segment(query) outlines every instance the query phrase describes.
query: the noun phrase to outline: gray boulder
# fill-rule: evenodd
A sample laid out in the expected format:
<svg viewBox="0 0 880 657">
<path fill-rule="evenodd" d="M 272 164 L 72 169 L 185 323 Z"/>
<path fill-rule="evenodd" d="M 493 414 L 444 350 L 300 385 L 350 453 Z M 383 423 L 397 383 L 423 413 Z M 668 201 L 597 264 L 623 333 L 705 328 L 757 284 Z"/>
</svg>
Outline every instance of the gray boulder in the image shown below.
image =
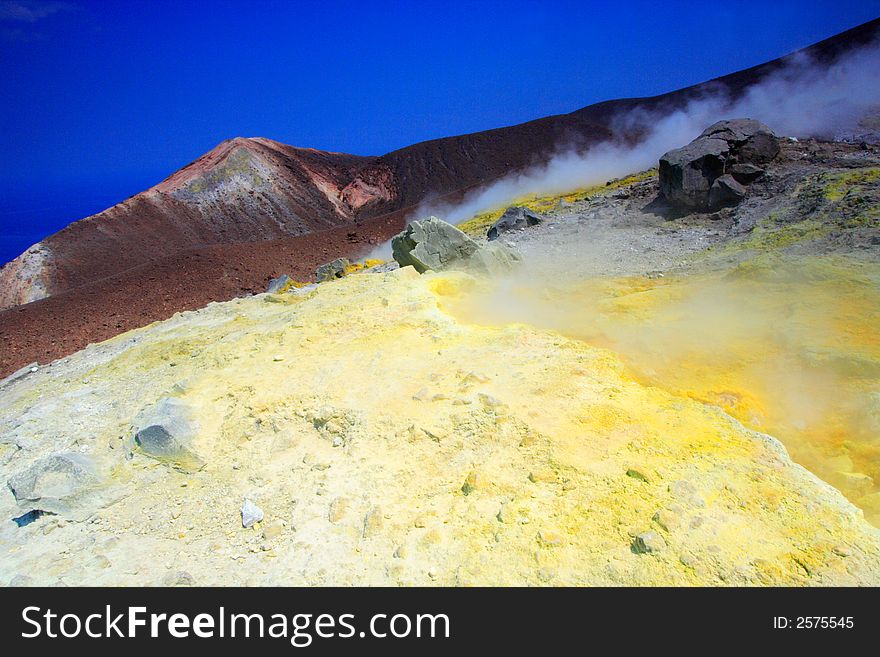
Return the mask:
<svg viewBox="0 0 880 657">
<path fill-rule="evenodd" d="M 715 123 L 688 145 L 668 152 L 661 157 L 659 165 L 659 179 L 661 192 L 671 204 L 685 210 L 711 210 L 726 204 L 738 202 L 746 195 L 744 186 L 764 173 L 762 166 L 777 156 L 780 149 L 778 140 L 769 127 L 754 119 L 734 119 Z M 711 192 L 716 180 L 728 174 L 734 185 L 725 180 Z"/>
<path fill-rule="evenodd" d="M 37 510 L 51 513 L 67 515 L 76 515 L 89 505 L 88 500 L 101 484 L 101 479 L 96 465 L 90 458 L 82 454 L 72 453 L 59 453 L 37 460 L 27 469 L 11 477 L 7 483 L 19 506 L 28 512 Z"/>
<path fill-rule="evenodd" d="M 729 143 L 722 139 L 700 137 L 682 148 L 667 152 L 661 157 L 659 165 L 659 178 L 661 193 L 674 205 L 690 209 L 707 209 L 709 192 L 712 182 L 724 172 L 724 168 L 730 152 Z"/>
<path fill-rule="evenodd" d="M 270 280 L 267 289 L 267 293 L 278 293 L 284 290 L 293 280 L 286 274 L 284 274 L 279 277 Z"/>
<path fill-rule="evenodd" d="M 752 119 L 735 119 L 720 121 L 707 128 L 699 138 L 714 138 L 723 139 L 730 144 L 738 162 L 757 164 L 763 164 L 769 162 L 777 156 L 780 150 L 778 139 L 769 127 L 759 121 Z"/>
<path fill-rule="evenodd" d="M 537 225 L 543 222 L 543 218 L 526 207 L 520 206 L 513 206 L 506 209 L 502 215 L 489 229 L 487 233 L 487 239 L 491 241 L 497 239 L 499 235 L 505 232 L 522 229 L 531 226 Z"/>
<path fill-rule="evenodd" d="M 134 447 L 150 457 L 185 469 L 198 470 L 205 466 L 205 462 L 195 450 L 194 446 L 197 430 L 188 406 L 177 398 L 162 398 L 157 403 L 142 410 L 135 419 Z"/>
<path fill-rule="evenodd" d="M 468 270 L 485 274 L 497 274 L 508 270 L 522 258 L 518 253 L 509 247 L 496 243 L 481 245 L 454 226 L 434 216 L 412 223 L 401 233 L 392 239 L 392 255 L 401 267 L 412 266 L 421 273 L 430 270 L 440 271 L 450 269 Z"/>
<path fill-rule="evenodd" d="M 745 197 L 747 192 L 746 188 L 742 185 L 730 174 L 725 174 L 715 179 L 711 186 L 709 194 L 709 205 L 714 208 L 738 203 Z"/>
<path fill-rule="evenodd" d="M 316 282 L 321 283 L 344 277 L 346 270 L 352 263 L 346 258 L 339 258 L 317 268 L 316 273 Z"/>
</svg>

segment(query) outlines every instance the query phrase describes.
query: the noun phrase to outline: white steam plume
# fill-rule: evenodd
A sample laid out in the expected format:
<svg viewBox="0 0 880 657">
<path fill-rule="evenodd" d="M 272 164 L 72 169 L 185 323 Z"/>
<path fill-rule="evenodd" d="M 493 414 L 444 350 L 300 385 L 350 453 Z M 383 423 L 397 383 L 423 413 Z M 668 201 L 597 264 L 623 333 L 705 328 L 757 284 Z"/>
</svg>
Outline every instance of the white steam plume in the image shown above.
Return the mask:
<svg viewBox="0 0 880 657">
<path fill-rule="evenodd" d="M 463 201 L 453 205 L 427 201 L 419 208 L 418 217 L 434 214 L 454 223 L 468 219 L 481 212 L 496 208 L 517 198 L 534 194 L 552 195 L 594 185 L 655 166 L 664 152 L 687 144 L 712 123 L 727 118 L 755 118 L 767 124 L 778 134 L 801 137 L 811 136 L 838 139 L 854 136 L 860 119 L 880 105 L 880 45 L 876 43 L 848 54 L 830 66 L 818 64 L 803 55 L 794 57 L 783 67 L 748 89 L 742 97 L 733 102 L 722 90 L 710 91 L 675 111 L 664 114 L 638 109 L 616 117 L 611 127 L 616 134 L 632 134 L 637 130 L 645 135 L 635 146 L 606 141 L 581 152 L 572 146 L 559 147 L 547 162 L 513 174 L 467 195 Z"/>
</svg>

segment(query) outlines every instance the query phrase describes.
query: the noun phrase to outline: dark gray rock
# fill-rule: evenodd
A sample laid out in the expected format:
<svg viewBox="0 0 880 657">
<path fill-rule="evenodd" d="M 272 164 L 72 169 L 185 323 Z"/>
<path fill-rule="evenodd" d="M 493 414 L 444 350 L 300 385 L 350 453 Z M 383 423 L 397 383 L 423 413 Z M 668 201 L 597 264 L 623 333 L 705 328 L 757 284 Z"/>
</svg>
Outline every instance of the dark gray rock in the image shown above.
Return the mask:
<svg viewBox="0 0 880 657">
<path fill-rule="evenodd" d="M 746 188 L 742 185 L 730 174 L 725 174 L 715 179 L 710 189 L 709 198 L 709 206 L 713 208 L 717 208 L 738 203 L 745 197 L 747 192 Z"/>
<path fill-rule="evenodd" d="M 659 179 L 661 192 L 672 204 L 689 209 L 707 209 L 709 189 L 716 178 L 723 174 L 730 151 L 728 143 L 724 139 L 706 138 L 699 138 L 686 146 L 666 153 L 661 158 L 659 164 Z"/>
<path fill-rule="evenodd" d="M 661 192 L 671 204 L 685 210 L 711 210 L 724 205 L 737 202 L 745 196 L 746 190 L 742 185 L 751 182 L 764 173 L 762 166 L 777 156 L 780 149 L 778 140 L 769 127 L 754 119 L 734 119 L 715 123 L 704 131 L 700 136 L 685 147 L 670 151 L 661 157 L 659 165 L 659 179 Z M 729 184 L 727 179 L 713 189 L 715 181 L 726 174 L 735 185 Z"/>
<path fill-rule="evenodd" d="M 278 293 L 283 291 L 293 280 L 286 274 L 284 274 L 279 277 L 270 280 L 267 289 L 267 293 Z"/>
<path fill-rule="evenodd" d="M 738 146 L 737 160 L 742 163 L 757 164 L 765 164 L 773 160 L 780 153 L 780 147 L 777 138 L 772 133 L 764 132 L 759 132 Z"/>
<path fill-rule="evenodd" d="M 502 215 L 489 229 L 487 233 L 487 239 L 491 241 L 497 239 L 502 233 L 515 230 L 523 229 L 527 227 L 541 224 L 545 220 L 540 216 L 524 206 L 513 206 L 506 209 Z"/>
<path fill-rule="evenodd" d="M 454 226 L 435 217 L 430 217 L 413 223 L 392 239 L 392 255 L 401 267 L 412 266 L 421 273 L 430 270 L 440 271 L 450 269 L 470 270 L 478 273 L 493 274 L 508 270 L 521 259 L 518 253 L 509 247 L 496 243 L 481 245 Z"/>
<path fill-rule="evenodd" d="M 747 185 L 761 177 L 765 173 L 764 169 L 753 164 L 745 163 L 740 163 L 732 165 L 729 169 L 729 172 L 740 184 Z"/>
<path fill-rule="evenodd" d="M 204 467 L 205 461 L 196 452 L 194 446 L 197 431 L 188 406 L 177 398 L 163 398 L 153 405 L 142 410 L 135 421 L 134 446 L 148 456 L 183 468 L 196 470 Z"/>
<path fill-rule="evenodd" d="M 758 134 L 773 134 L 769 127 L 759 121 L 752 119 L 745 118 L 743 119 L 732 119 L 719 121 L 711 125 L 707 128 L 699 135 L 698 139 L 707 137 L 722 139 L 730 143 L 736 143 L 741 144 Z"/>
<path fill-rule="evenodd" d="M 85 500 L 100 484 L 98 469 L 92 460 L 85 455 L 73 453 L 59 453 L 38 460 L 27 469 L 11 477 L 7 483 L 19 506 L 30 511 L 38 510 L 45 512 L 68 515 L 82 507 Z"/>
<path fill-rule="evenodd" d="M 731 119 L 717 122 L 708 128 L 701 134 L 700 138 L 710 137 L 723 139 L 729 143 L 737 161 L 741 163 L 764 164 L 775 158 L 780 150 L 778 139 L 769 127 L 759 121 L 752 119 Z"/>
<path fill-rule="evenodd" d="M 347 258 L 339 258 L 317 268 L 316 273 L 316 282 L 321 283 L 344 277 L 347 269 L 352 264 Z"/>
</svg>

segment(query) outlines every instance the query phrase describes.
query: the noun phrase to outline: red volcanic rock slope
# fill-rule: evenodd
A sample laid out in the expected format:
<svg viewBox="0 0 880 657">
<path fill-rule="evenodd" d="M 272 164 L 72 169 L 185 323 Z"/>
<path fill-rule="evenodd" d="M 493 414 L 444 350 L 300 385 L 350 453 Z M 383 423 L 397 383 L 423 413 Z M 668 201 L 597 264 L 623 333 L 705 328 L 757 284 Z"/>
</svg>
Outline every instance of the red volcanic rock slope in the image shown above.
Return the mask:
<svg viewBox="0 0 880 657">
<path fill-rule="evenodd" d="M 290 147 L 267 139 L 234 138 L 223 143 L 159 184 L 98 214 L 76 222 L 49 237 L 0 270 L 0 308 L 28 302 L 104 278 L 192 247 L 276 239 L 304 234 L 350 222 L 353 214 L 339 198 L 339 190 L 352 179 L 354 170 L 369 158 Z"/>
</svg>

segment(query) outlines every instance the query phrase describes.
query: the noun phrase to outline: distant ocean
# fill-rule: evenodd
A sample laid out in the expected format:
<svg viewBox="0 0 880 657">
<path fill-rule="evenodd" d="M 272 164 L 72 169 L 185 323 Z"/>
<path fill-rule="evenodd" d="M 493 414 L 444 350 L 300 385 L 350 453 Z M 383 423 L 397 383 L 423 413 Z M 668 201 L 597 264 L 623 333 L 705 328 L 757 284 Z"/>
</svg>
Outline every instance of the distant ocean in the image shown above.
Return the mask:
<svg viewBox="0 0 880 657">
<path fill-rule="evenodd" d="M 146 189 L 149 185 L 142 182 L 102 185 L 99 190 L 80 186 L 64 186 L 32 192 L 21 190 L 0 189 L 0 266 L 13 259 L 32 245 L 77 220 L 102 211 L 124 200 L 133 194 Z"/>
</svg>

